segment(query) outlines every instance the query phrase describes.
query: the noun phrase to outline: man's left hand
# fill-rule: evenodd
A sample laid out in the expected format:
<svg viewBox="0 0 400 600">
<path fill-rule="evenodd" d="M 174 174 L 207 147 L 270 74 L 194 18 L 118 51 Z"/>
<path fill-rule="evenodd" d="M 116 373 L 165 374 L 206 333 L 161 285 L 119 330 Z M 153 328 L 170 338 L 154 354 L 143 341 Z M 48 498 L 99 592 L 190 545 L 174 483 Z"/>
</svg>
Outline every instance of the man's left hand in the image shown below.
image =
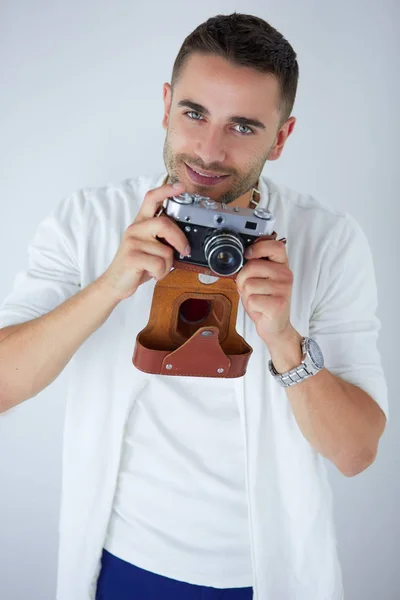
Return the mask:
<svg viewBox="0 0 400 600">
<path fill-rule="evenodd" d="M 254 323 L 258 334 L 267 345 L 276 339 L 285 336 L 292 328 L 290 321 L 290 309 L 293 280 L 293 274 L 288 265 L 288 259 L 284 242 L 275 240 L 259 240 L 247 248 L 244 256 L 248 261 L 239 273 L 236 280 L 238 292 L 241 296 L 244 308 L 247 313 Z"/>
</svg>

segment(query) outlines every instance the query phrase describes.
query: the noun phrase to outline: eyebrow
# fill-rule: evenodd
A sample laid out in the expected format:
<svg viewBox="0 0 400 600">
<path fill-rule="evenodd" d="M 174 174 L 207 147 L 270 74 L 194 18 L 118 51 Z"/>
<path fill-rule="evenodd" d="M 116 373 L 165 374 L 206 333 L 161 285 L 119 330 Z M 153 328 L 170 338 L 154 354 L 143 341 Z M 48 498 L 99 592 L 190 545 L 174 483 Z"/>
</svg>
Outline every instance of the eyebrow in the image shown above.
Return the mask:
<svg viewBox="0 0 400 600">
<path fill-rule="evenodd" d="M 231 116 L 229 120 L 237 124 L 244 125 L 251 125 L 256 128 L 263 130 L 266 130 L 266 126 L 260 120 L 252 118 L 241 116 Z M 210 114 L 209 110 L 200 104 L 194 102 L 189 99 L 184 99 L 178 102 L 178 107 L 187 107 L 197 112 L 203 113 L 204 115 L 209 116 Z"/>
</svg>

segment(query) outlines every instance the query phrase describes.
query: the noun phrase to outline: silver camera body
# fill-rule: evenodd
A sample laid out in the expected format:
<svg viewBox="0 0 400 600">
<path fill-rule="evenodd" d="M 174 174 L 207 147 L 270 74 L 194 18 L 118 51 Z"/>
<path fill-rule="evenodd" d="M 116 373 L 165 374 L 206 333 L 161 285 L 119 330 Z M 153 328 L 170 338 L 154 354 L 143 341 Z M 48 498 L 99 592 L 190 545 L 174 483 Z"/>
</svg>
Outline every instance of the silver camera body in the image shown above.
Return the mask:
<svg viewBox="0 0 400 600">
<path fill-rule="evenodd" d="M 186 193 L 168 198 L 165 208 L 166 215 L 173 219 L 186 235 L 191 248 L 191 256 L 185 257 L 175 251 L 175 259 L 206 267 L 219 276 L 230 276 L 238 272 L 245 263 L 244 253 L 247 247 L 255 242 L 259 237 L 272 235 L 274 231 L 275 219 L 269 211 L 263 208 L 256 207 L 255 209 L 236 207 L 214 201 L 208 197 Z"/>
</svg>

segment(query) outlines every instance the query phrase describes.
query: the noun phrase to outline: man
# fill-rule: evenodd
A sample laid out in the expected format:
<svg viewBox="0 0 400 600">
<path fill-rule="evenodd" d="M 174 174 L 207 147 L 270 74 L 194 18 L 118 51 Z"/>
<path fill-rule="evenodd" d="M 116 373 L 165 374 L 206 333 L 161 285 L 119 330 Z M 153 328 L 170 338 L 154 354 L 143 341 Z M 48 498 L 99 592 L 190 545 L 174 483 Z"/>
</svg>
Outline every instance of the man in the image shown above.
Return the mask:
<svg viewBox="0 0 400 600">
<path fill-rule="evenodd" d="M 277 160 L 296 122 L 291 113 L 297 89 L 298 69 L 295 52 L 282 35 L 257 16 L 236 14 L 209 19 L 186 38 L 174 64 L 171 85 L 164 84 L 165 172 L 154 178 L 134 177 L 115 187 L 81 190 L 63 201 L 40 226 L 30 249 L 30 268 L 18 278 L 0 313 L 0 402 L 3 411 L 41 392 L 70 363 L 70 378 L 65 427 L 58 586 L 58 600 L 192 599 L 341 600 L 343 595 L 341 572 L 337 557 L 331 494 L 323 458 L 329 458 L 346 477 L 356 475 L 373 463 L 388 414 L 386 387 L 376 343 L 379 326 L 373 265 L 367 240 L 354 219 L 273 182 L 260 174 L 267 160 Z M 287 245 L 277 240 L 258 241 L 246 253 L 247 262 L 236 278 L 241 300 L 236 329 L 254 349 L 245 377 L 233 379 L 148 375 L 131 366 L 135 336 L 147 324 L 155 281 L 166 277 L 172 266 L 173 248 L 188 256 L 188 239 L 171 219 L 154 216 L 166 198 L 184 191 L 203 194 L 234 207 L 247 207 L 254 196 L 275 215 L 278 237 L 287 239 Z"/>
</svg>

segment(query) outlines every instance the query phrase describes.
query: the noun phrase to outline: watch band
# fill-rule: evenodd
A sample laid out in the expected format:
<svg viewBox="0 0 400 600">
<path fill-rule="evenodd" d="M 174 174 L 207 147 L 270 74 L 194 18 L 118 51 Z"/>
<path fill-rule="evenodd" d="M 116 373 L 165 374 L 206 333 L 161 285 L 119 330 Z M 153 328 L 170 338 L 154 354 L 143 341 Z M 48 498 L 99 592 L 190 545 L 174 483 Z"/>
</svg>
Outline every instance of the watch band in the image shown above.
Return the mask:
<svg viewBox="0 0 400 600">
<path fill-rule="evenodd" d="M 270 372 L 276 381 L 284 388 L 294 385 L 316 374 L 323 368 L 324 364 L 322 353 L 317 343 L 311 338 L 304 337 L 301 344 L 302 354 L 302 362 L 296 367 L 284 373 L 278 373 L 275 368 L 271 360 L 270 359 L 268 365 Z M 310 353 L 310 344 L 312 344 L 314 349 L 314 356 L 317 349 L 317 355 L 314 360 L 312 353 Z"/>
<path fill-rule="evenodd" d="M 298 366 L 282 374 L 278 373 L 274 367 L 272 362 L 270 359 L 269 364 L 269 368 L 271 373 L 278 382 L 284 387 L 289 387 L 312 376 L 315 373 L 308 372 L 304 364 L 302 363 Z"/>
</svg>

